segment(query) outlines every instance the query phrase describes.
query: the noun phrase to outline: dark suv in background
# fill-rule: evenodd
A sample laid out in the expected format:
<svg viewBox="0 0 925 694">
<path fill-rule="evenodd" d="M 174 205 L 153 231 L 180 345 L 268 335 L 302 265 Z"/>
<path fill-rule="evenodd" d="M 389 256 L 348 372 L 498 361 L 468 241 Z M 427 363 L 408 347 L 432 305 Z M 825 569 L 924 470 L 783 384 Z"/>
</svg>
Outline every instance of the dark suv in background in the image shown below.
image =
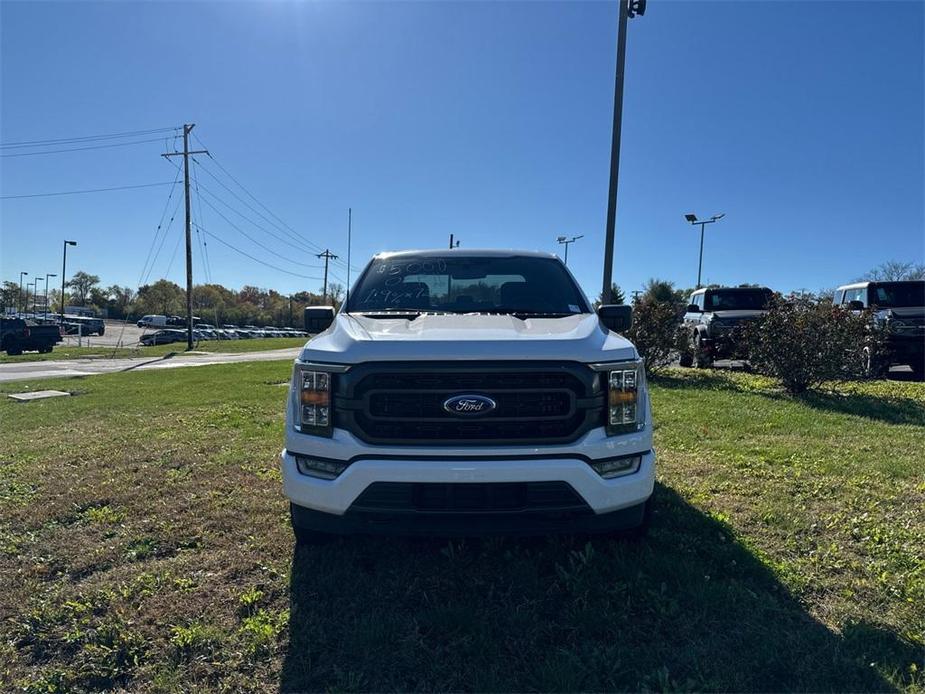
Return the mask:
<svg viewBox="0 0 925 694">
<path fill-rule="evenodd" d="M 767 306 L 773 295 L 773 291 L 765 287 L 717 287 L 697 290 L 691 294 L 688 306 L 680 327 L 680 365 L 688 368 L 694 364 L 701 368 L 710 367 L 716 359 L 744 358 L 744 343 L 741 327 L 767 313 Z"/>
<path fill-rule="evenodd" d="M 865 369 L 870 376 L 884 375 L 892 365 L 908 365 L 919 380 L 925 375 L 925 280 L 880 282 L 876 281 L 859 282 L 841 286 L 836 290 L 833 298 L 834 304 L 855 311 L 872 310 L 871 330 L 884 331 L 884 349 L 876 350 L 865 347 L 863 356 Z"/>
</svg>

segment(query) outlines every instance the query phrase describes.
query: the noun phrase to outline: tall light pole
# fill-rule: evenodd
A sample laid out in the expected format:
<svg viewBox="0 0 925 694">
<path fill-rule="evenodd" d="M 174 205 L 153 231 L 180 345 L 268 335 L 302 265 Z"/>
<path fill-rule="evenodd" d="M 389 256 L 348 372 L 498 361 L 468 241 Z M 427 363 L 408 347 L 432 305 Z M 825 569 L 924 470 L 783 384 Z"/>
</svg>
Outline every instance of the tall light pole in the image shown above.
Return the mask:
<svg viewBox="0 0 925 694">
<path fill-rule="evenodd" d="M 564 245 L 565 247 L 564 263 L 567 267 L 568 261 L 568 256 L 569 244 L 573 243 L 584 236 L 582 235 L 570 237 L 562 236 L 557 237 L 557 241 L 560 245 Z"/>
<path fill-rule="evenodd" d="M 698 268 L 697 288 L 700 288 L 701 284 L 702 260 L 703 254 L 704 232 L 704 228 L 706 224 L 714 223 L 721 219 L 725 216 L 725 212 L 714 216 L 707 220 L 698 220 L 695 214 L 691 213 L 685 215 L 686 221 L 693 225 L 700 225 L 701 230 L 700 237 L 700 248 Z"/>
<path fill-rule="evenodd" d="M 27 284 L 27 294 L 29 284 L 31 284 L 32 288 L 32 310 L 33 318 L 35 318 L 36 303 L 37 295 L 37 283 L 41 280 L 41 276 L 34 278 L 33 282 Z"/>
<path fill-rule="evenodd" d="M 48 308 L 48 282 L 49 278 L 53 277 L 57 277 L 57 275 L 53 273 L 46 273 L 45 282 L 44 308 L 44 312 L 43 316 L 44 320 L 47 320 Z"/>
<path fill-rule="evenodd" d="M 19 295 L 17 303 L 17 313 L 20 314 L 23 312 L 23 306 L 24 302 L 23 295 L 23 288 L 22 284 L 23 276 L 27 276 L 30 274 L 27 272 L 21 271 L 19 281 Z"/>
<path fill-rule="evenodd" d="M 614 244 L 622 120 L 627 19 L 644 15 L 646 7 L 646 0 L 618 0 L 619 8 L 613 120 L 610 178 L 605 240 L 602 300 L 603 304 L 609 304 L 612 299 L 613 250 Z"/>
<path fill-rule="evenodd" d="M 62 275 L 60 306 L 60 321 L 62 325 L 64 322 L 65 296 L 66 264 L 67 246 L 77 246 L 77 241 L 64 240 L 63 254 Z"/>
</svg>

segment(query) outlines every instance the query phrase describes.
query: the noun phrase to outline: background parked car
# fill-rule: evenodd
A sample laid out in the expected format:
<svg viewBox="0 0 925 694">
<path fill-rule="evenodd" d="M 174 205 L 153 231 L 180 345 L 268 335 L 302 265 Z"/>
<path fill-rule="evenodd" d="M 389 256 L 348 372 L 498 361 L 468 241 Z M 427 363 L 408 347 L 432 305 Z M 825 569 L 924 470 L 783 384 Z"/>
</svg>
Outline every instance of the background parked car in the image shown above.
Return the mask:
<svg viewBox="0 0 925 694">
<path fill-rule="evenodd" d="M 744 348 L 741 327 L 767 313 L 767 304 L 773 296 L 773 291 L 765 287 L 722 287 L 699 289 L 691 294 L 688 307 L 681 326 L 680 347 L 680 365 L 688 367 L 694 364 L 701 368 L 711 366 L 714 360 L 726 358 L 742 358 Z"/>
<path fill-rule="evenodd" d="M 835 304 L 858 312 L 868 309 L 872 311 L 871 330 L 879 331 L 882 338 L 876 349 L 870 346 L 864 347 L 863 362 L 868 376 L 882 376 L 892 365 L 909 365 L 918 379 L 925 376 L 925 280 L 909 280 L 911 281 L 861 282 L 841 286 L 836 291 L 833 300 Z"/>
<path fill-rule="evenodd" d="M 141 344 L 148 346 L 184 341 L 186 340 L 186 332 L 173 329 L 162 329 L 142 336 L 140 339 Z"/>
</svg>

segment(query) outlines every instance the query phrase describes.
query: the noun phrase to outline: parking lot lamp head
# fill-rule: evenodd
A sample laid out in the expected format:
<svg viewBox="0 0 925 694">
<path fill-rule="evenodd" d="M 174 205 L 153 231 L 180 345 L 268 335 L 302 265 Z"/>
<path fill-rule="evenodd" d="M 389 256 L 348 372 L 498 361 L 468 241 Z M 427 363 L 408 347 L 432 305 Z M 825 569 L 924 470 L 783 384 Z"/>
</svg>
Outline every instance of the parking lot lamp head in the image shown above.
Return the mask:
<svg viewBox="0 0 925 694">
<path fill-rule="evenodd" d="M 695 214 L 689 213 L 691 214 L 688 214 L 684 215 L 686 220 L 690 223 L 693 224 L 697 222 L 697 218 Z"/>
</svg>

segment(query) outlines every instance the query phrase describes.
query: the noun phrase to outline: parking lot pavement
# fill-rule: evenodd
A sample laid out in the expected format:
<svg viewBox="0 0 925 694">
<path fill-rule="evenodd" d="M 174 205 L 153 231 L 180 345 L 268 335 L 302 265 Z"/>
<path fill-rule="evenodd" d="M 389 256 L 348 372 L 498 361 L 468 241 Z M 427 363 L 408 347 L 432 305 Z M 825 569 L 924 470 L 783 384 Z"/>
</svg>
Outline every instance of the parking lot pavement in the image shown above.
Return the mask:
<svg viewBox="0 0 925 694">
<path fill-rule="evenodd" d="M 148 357 L 125 359 L 78 359 L 55 361 L 31 362 L 20 362 L 0 364 L 0 382 L 75 376 L 89 376 L 122 371 L 128 371 L 199 366 L 228 363 L 293 359 L 297 357 L 301 348 L 292 348 L 242 353 L 178 354 L 172 357 L 156 358 Z"/>
<path fill-rule="evenodd" d="M 80 339 L 76 336 L 66 336 L 61 344 L 65 346 L 81 346 L 131 347 L 137 344 L 143 334 L 151 331 L 140 328 L 133 322 L 126 322 L 106 319 L 105 324 L 105 332 L 103 336 L 94 335 L 90 336 L 84 336 Z"/>
</svg>

